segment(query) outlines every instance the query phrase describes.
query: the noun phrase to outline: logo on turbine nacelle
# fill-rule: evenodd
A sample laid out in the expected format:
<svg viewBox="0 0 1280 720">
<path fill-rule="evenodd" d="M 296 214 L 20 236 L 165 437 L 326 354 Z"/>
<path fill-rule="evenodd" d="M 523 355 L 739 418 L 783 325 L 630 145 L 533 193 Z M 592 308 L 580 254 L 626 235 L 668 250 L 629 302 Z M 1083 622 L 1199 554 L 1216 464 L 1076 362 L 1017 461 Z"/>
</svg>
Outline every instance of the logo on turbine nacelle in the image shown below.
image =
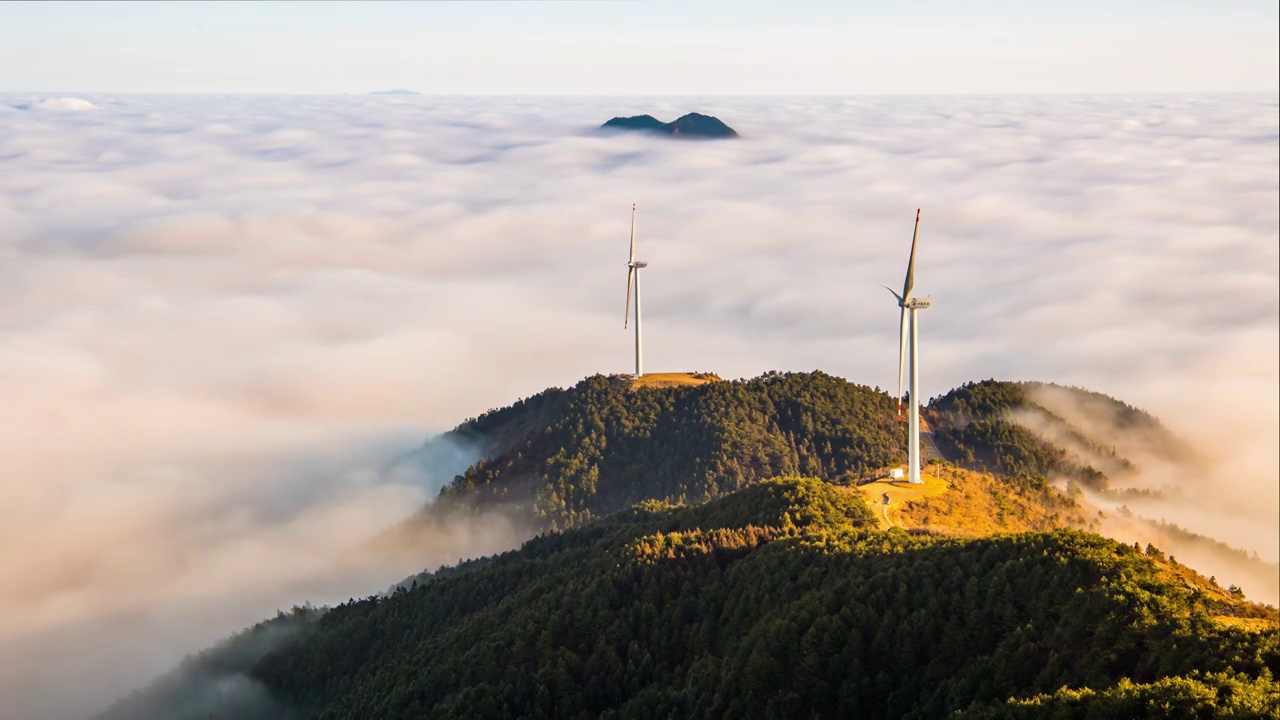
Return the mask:
<svg viewBox="0 0 1280 720">
<path fill-rule="evenodd" d="M 932 301 L 929 299 L 912 298 L 906 302 L 903 306 L 909 309 L 925 309 L 931 307 Z"/>
</svg>

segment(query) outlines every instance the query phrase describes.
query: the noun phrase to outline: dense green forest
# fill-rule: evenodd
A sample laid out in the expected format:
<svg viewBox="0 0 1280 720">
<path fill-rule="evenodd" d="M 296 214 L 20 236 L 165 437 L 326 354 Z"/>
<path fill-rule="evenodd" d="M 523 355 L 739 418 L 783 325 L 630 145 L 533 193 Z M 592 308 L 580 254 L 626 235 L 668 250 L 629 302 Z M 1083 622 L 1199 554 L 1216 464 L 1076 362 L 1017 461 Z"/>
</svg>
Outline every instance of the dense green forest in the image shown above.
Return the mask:
<svg viewBox="0 0 1280 720">
<path fill-rule="evenodd" d="M 1247 604 L 1151 551 L 1073 531 L 1026 533 L 965 540 L 874 530 L 870 510 L 857 494 L 811 478 L 765 481 L 707 504 L 679 508 L 651 501 L 566 532 L 543 535 L 514 550 L 385 596 L 355 600 L 334 608 L 246 667 L 242 682 L 265 693 L 273 707 L 314 718 L 780 718 L 787 717 L 936 718 L 963 711 L 969 717 L 1132 717 L 1143 708 L 1176 707 L 1167 717 L 1267 717 L 1280 711 L 1280 637 L 1272 609 Z M 1228 624 L 1222 618 L 1266 618 L 1262 631 Z M 214 702 L 200 718 L 232 717 Z"/>
<path fill-rule="evenodd" d="M 627 381 L 601 376 L 590 377 L 568 390 L 551 390 L 467 422 L 436 442 L 447 446 L 461 442 L 479 449 L 484 458 L 470 467 L 445 488 L 432 513 L 500 504 L 524 509 L 545 529 L 561 529 L 603 516 L 650 498 L 685 504 L 713 498 L 766 478 L 802 474 L 837 480 L 856 477 L 905 459 L 906 429 L 889 394 L 819 372 L 766 375 L 746 381 L 715 382 L 694 386 L 633 388 Z"/>
</svg>

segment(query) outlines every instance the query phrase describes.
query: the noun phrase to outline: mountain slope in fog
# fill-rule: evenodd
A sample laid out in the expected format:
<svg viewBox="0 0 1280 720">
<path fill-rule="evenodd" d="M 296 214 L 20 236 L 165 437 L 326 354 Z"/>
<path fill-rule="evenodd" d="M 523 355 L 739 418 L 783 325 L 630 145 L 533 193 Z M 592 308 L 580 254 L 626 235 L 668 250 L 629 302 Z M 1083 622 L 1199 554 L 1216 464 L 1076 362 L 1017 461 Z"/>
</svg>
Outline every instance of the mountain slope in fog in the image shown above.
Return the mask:
<svg viewBox="0 0 1280 720">
<path fill-rule="evenodd" d="M 958 710 L 976 717 L 1022 717 L 1051 708 L 1073 718 L 1101 708 L 1123 713 L 1167 705 L 1208 713 L 1276 706 L 1280 695 L 1268 672 L 1280 672 L 1276 614 L 1177 562 L 1167 549 L 1092 535 L 1124 513 L 1104 513 L 1088 501 L 1080 487 L 1104 488 L 1138 468 L 1135 458 L 1184 456 L 1189 452 L 1151 416 L 1104 396 L 1057 386 L 988 382 L 966 385 L 929 404 L 930 437 L 954 462 L 931 457 L 927 470 L 940 492 L 884 508 L 860 486 L 905 460 L 906 426 L 889 394 L 821 373 L 772 373 L 751 380 L 645 387 L 626 378 L 594 376 L 569 389 L 554 388 L 465 422 L 400 462 L 456 466 L 460 473 L 418 517 L 382 538 L 397 547 L 423 529 L 469 518 L 501 518 L 544 534 L 511 552 L 422 573 L 381 595 L 306 614 L 266 645 L 252 632 L 196 657 L 104 717 L 327 717 L 751 717 L 789 714 L 927 718 Z M 1133 431 L 1117 445 L 1103 445 L 1094 430 L 1101 409 L 1110 424 Z M 896 529 L 880 530 L 880 513 Z"/>
<path fill-rule="evenodd" d="M 245 675 L 280 708 L 317 718 L 581 717 L 938 717 L 962 710 L 972 717 L 1027 716 L 1026 707 L 1067 708 L 1066 718 L 1105 708 L 1145 711 L 1166 707 L 1202 714 L 1280 709 L 1280 637 L 1274 610 L 1243 602 L 1176 563 L 1094 535 L 1071 531 L 1035 532 L 965 540 L 874 529 L 874 514 L 859 494 L 812 478 L 760 482 L 710 503 L 682 508 L 650 502 L 568 531 L 544 535 L 515 550 L 391 594 L 342 604 L 262 657 Z M 232 717 L 214 705 L 202 717 Z"/>
</svg>

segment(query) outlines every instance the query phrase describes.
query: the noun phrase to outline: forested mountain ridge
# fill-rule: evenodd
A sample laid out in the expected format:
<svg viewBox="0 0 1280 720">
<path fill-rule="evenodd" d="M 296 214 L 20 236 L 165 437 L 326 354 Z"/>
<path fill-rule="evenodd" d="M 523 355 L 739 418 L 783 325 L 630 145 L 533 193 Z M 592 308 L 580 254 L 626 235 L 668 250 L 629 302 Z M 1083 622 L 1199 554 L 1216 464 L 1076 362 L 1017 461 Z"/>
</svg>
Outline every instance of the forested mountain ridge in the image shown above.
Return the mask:
<svg viewBox="0 0 1280 720">
<path fill-rule="evenodd" d="M 949 459 L 965 467 L 989 471 L 1002 476 L 1039 480 L 1054 477 L 1068 477 L 1096 490 L 1107 489 L 1110 480 L 1139 470 L 1138 464 L 1144 457 L 1186 462 L 1192 459 L 1190 450 L 1150 414 L 1101 393 L 1047 383 L 986 380 L 966 384 L 930 401 L 924 413 L 930 425 L 933 440 Z"/>
<path fill-rule="evenodd" d="M 788 475 L 818 476 L 832 481 L 853 480 L 905 459 L 905 427 L 889 394 L 819 372 L 809 373 L 770 373 L 754 379 L 668 387 L 644 387 L 599 375 L 587 378 L 569 390 L 552 389 L 508 407 L 491 411 L 428 443 L 425 451 L 467 443 L 482 457 L 445 487 L 429 513 L 502 506 L 532 518 L 539 529 L 564 529 L 651 499 L 688 504 L 714 498 L 764 479 Z"/>
<path fill-rule="evenodd" d="M 785 475 L 813 476 L 844 484 L 866 480 L 906 460 L 906 424 L 890 394 L 819 372 L 768 374 L 753 379 L 670 386 L 640 386 L 617 377 L 593 376 L 568 389 L 552 388 L 507 407 L 487 412 L 428 442 L 418 454 L 425 462 L 443 465 L 441 458 L 465 457 L 469 460 L 449 466 L 453 479 L 419 521 L 427 522 L 461 512 L 501 510 L 542 530 L 568 528 L 649 499 L 686 503 L 715 498 L 760 480 Z M 1050 478 L 1068 478 L 1099 491 L 1138 468 L 1128 456 L 1182 458 L 1188 451 L 1152 416 L 1106 395 L 1043 383 L 987 381 L 966 384 L 930 402 L 923 412 L 931 430 L 929 437 L 945 457 L 963 467 L 989 473 L 1012 488 L 1045 489 Z"/>
<path fill-rule="evenodd" d="M 969 717 L 1064 717 L 1268 717 L 1280 712 L 1280 638 L 1274 610 L 1246 603 L 1158 554 L 1084 533 L 1064 530 L 961 539 L 874 530 L 871 511 L 858 493 L 814 479 L 767 480 L 708 503 L 687 508 L 648 502 L 574 529 L 540 536 L 524 546 L 390 595 L 343 603 L 243 667 L 238 681 L 256 689 L 279 717 L 344 718 L 759 718 L 788 717 L 933 718 L 959 712 Z M 132 715 L 138 718 L 233 718 L 216 697 L 197 714 Z M 1256 619 L 1245 628 L 1219 618 Z M 146 692 L 131 707 L 145 707 Z"/>
<path fill-rule="evenodd" d="M 572 527 L 645 500 L 690 503 L 714 498 L 769 477 L 805 474 L 840 484 L 859 484 L 905 462 L 907 425 L 890 394 L 819 372 L 770 374 L 748 380 L 722 381 L 709 374 L 680 374 L 684 382 L 638 383 L 628 376 L 592 376 L 567 389 L 554 388 L 472 419 L 429 441 L 414 455 L 447 482 L 438 499 L 410 521 L 381 536 L 374 552 L 432 553 L 458 528 L 483 517 L 509 528 L 512 544 L 541 531 Z M 1242 563 L 1182 534 L 1175 537 L 1141 516 L 1120 524 L 1106 520 L 1088 497 L 1104 500 L 1108 512 L 1135 492 L 1125 487 L 1151 458 L 1194 466 L 1186 447 L 1150 414 L 1102 394 L 1044 383 L 986 381 L 965 384 L 930 402 L 922 411 L 931 432 L 926 435 L 949 462 L 978 474 L 966 474 L 950 464 L 926 467 L 927 472 L 946 477 L 944 494 L 881 506 L 878 486 L 867 486 L 885 523 L 965 536 L 1060 528 L 1109 530 L 1113 537 L 1153 543 L 1200 561 L 1227 582 L 1248 582 L 1269 600 L 1275 596 L 1267 573 L 1275 567 L 1252 559 Z M 1054 481 L 1066 478 L 1092 490 L 1087 496 Z M 1143 499 L 1161 499 L 1161 491 L 1142 490 Z"/>
</svg>

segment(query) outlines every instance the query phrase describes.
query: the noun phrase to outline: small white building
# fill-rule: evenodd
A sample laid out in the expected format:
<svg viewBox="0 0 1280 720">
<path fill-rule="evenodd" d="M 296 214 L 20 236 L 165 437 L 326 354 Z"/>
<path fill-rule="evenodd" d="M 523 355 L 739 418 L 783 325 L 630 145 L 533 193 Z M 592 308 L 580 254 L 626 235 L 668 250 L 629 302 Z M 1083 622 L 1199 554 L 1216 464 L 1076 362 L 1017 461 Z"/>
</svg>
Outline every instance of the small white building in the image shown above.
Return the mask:
<svg viewBox="0 0 1280 720">
<path fill-rule="evenodd" d="M 889 471 L 889 478 L 895 480 L 899 480 L 904 478 L 904 471 L 899 468 L 894 468 Z"/>
</svg>

